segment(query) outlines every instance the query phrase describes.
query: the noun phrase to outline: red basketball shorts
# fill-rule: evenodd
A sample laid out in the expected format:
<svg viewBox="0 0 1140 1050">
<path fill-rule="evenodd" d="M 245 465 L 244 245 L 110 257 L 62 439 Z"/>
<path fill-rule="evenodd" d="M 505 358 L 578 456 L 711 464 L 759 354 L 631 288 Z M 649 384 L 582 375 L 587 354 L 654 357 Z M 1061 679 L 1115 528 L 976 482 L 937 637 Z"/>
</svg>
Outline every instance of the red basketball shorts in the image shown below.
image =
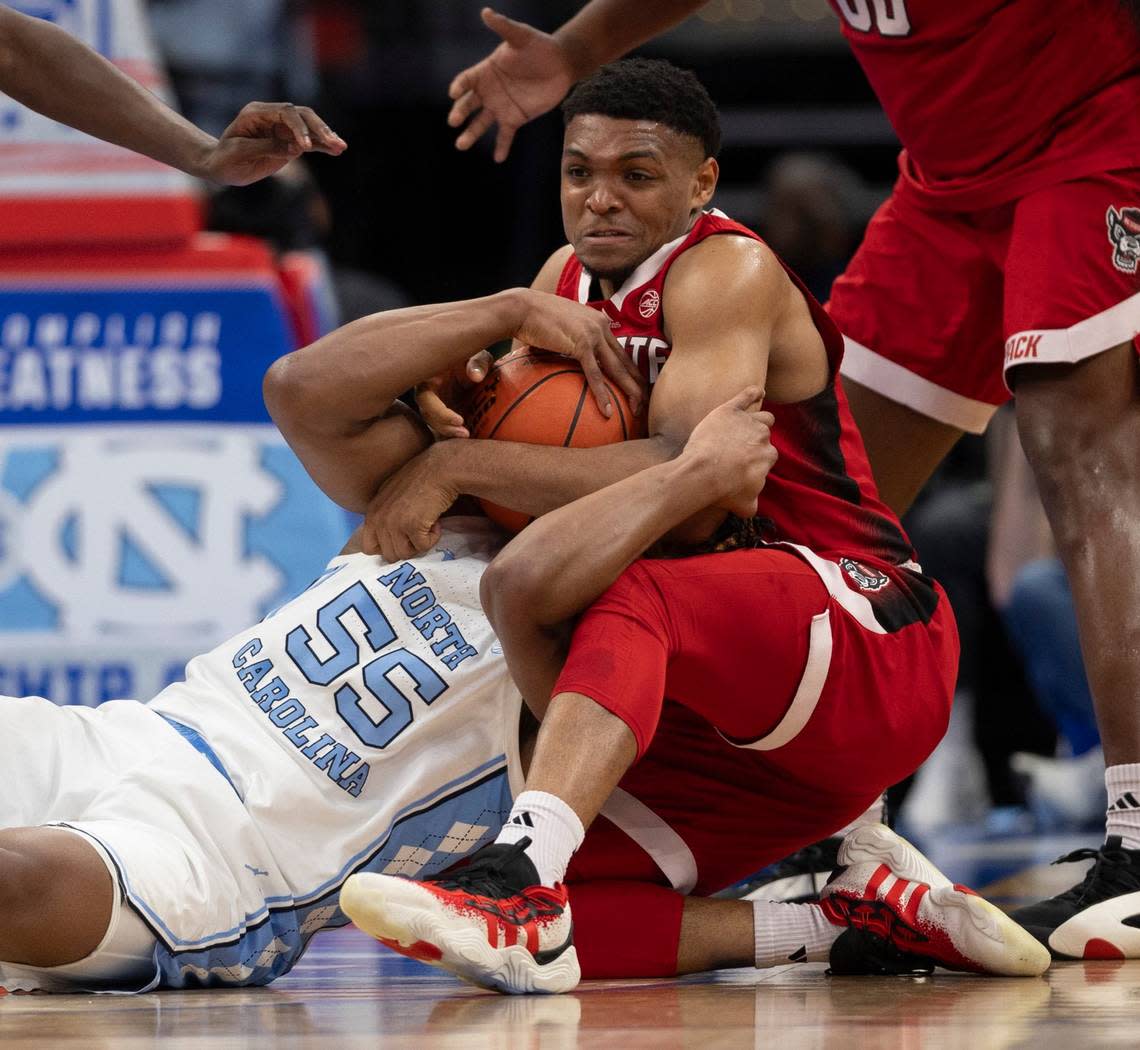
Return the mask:
<svg viewBox="0 0 1140 1050">
<path fill-rule="evenodd" d="M 879 624 L 873 604 L 837 563 L 786 548 L 766 548 L 672 560 L 645 560 L 633 564 L 580 620 L 556 691 L 585 694 L 625 721 L 637 740 L 640 757 L 602 810 L 570 868 L 567 880 L 630 879 L 662 883 L 680 892 L 712 893 L 835 831 L 864 811 L 886 787 L 912 773 L 930 753 L 946 730 L 957 667 L 958 637 L 948 602 L 934 584 L 923 582 L 931 604 L 901 627 L 896 613 L 890 631 Z M 866 572 L 855 575 L 875 591 L 880 608 L 898 584 Z"/>
<path fill-rule="evenodd" d="M 971 432 L 982 432 L 996 408 L 1009 398 L 1010 370 L 1037 363 L 1073 363 L 1134 339 L 1140 331 L 1140 171 L 1120 171 L 1054 185 L 997 208 L 967 213 L 933 211 L 920 206 L 901 183 L 870 221 L 863 242 L 843 275 L 835 282 L 827 309 L 846 338 L 842 375 L 930 417 Z"/>
</svg>

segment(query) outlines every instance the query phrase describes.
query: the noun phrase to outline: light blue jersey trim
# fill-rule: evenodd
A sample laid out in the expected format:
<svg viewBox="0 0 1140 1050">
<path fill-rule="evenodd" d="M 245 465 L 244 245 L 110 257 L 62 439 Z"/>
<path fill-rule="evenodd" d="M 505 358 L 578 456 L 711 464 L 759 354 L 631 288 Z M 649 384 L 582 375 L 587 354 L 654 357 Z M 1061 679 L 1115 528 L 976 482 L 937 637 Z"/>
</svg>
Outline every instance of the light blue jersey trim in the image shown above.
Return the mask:
<svg viewBox="0 0 1140 1050">
<path fill-rule="evenodd" d="M 411 817 L 427 813 L 446 796 L 465 784 L 475 784 L 498 766 L 506 776 L 506 755 L 499 755 L 461 777 L 456 778 L 401 810 L 394 817 L 384 833 L 359 852 L 339 870 L 338 874 L 317 888 L 300 896 L 292 895 L 266 897 L 264 905 L 246 916 L 242 922 L 227 930 L 217 932 L 195 940 L 183 940 L 175 935 L 154 911 L 130 885 L 125 865 L 106 842 L 98 840 L 118 866 L 125 893 L 134 908 L 141 913 L 172 950 L 179 951 L 201 949 L 243 935 L 259 924 L 273 911 L 276 904 L 287 904 L 292 908 L 303 907 L 320 899 L 339 886 L 364 858 L 381 850 L 387 845 L 397 825 Z"/>
</svg>

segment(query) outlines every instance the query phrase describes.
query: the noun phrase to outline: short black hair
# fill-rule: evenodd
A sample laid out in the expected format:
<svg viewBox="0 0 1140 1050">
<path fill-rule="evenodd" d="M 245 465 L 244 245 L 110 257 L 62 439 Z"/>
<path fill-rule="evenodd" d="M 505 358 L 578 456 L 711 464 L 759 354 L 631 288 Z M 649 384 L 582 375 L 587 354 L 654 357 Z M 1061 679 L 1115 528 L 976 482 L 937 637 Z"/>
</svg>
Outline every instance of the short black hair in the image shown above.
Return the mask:
<svg viewBox="0 0 1140 1050">
<path fill-rule="evenodd" d="M 699 140 L 707 157 L 715 157 L 720 150 L 721 134 L 718 112 L 709 94 L 694 74 L 663 60 L 632 58 L 608 64 L 577 84 L 561 106 L 565 126 L 577 115 L 595 114 L 617 119 L 652 120 Z"/>
</svg>

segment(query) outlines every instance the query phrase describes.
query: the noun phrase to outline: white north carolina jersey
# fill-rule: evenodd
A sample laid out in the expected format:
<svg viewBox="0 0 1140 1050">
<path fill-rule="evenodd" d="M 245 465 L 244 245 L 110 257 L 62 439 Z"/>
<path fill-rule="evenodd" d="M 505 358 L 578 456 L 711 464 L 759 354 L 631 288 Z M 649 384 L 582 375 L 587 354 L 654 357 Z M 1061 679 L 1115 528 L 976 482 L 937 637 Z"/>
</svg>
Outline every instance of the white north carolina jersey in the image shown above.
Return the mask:
<svg viewBox="0 0 1140 1050">
<path fill-rule="evenodd" d="M 178 725 L 233 786 L 273 863 L 246 856 L 232 858 L 234 866 L 265 874 L 265 910 L 251 907 L 245 929 L 164 937 L 176 955 L 158 959 L 167 983 L 176 984 L 196 948 L 201 956 L 193 968 L 207 981 L 240 948 L 241 960 L 273 948 L 291 965 L 311 930 L 344 920 L 336 906 L 336 892 L 349 873 L 367 869 L 412 876 L 437 870 L 494 837 L 522 780 L 518 756 L 520 700 L 479 600 L 479 578 L 502 541 L 488 521 L 446 518 L 440 543 L 425 556 L 393 565 L 363 553 L 336 557 L 314 585 L 260 622 L 187 665 L 186 682 L 171 685 L 147 706 Z"/>
</svg>

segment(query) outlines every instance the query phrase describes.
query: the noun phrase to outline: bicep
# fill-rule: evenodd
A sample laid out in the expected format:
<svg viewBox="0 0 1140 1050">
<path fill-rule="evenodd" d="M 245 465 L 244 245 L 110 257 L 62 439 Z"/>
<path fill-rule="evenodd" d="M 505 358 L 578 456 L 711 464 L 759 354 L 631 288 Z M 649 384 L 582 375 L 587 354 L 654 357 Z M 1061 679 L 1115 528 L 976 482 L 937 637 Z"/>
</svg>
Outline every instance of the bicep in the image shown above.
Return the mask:
<svg viewBox="0 0 1140 1050">
<path fill-rule="evenodd" d="M 684 270 L 671 275 L 665 290 L 665 307 L 672 350 L 650 397 L 649 432 L 681 443 L 707 413 L 752 384 L 764 389 L 767 381 L 771 338 L 776 317 L 781 307 L 786 277 L 770 252 L 761 253 L 747 245 L 705 242 L 710 248 L 704 260 L 695 255 Z"/>
</svg>

